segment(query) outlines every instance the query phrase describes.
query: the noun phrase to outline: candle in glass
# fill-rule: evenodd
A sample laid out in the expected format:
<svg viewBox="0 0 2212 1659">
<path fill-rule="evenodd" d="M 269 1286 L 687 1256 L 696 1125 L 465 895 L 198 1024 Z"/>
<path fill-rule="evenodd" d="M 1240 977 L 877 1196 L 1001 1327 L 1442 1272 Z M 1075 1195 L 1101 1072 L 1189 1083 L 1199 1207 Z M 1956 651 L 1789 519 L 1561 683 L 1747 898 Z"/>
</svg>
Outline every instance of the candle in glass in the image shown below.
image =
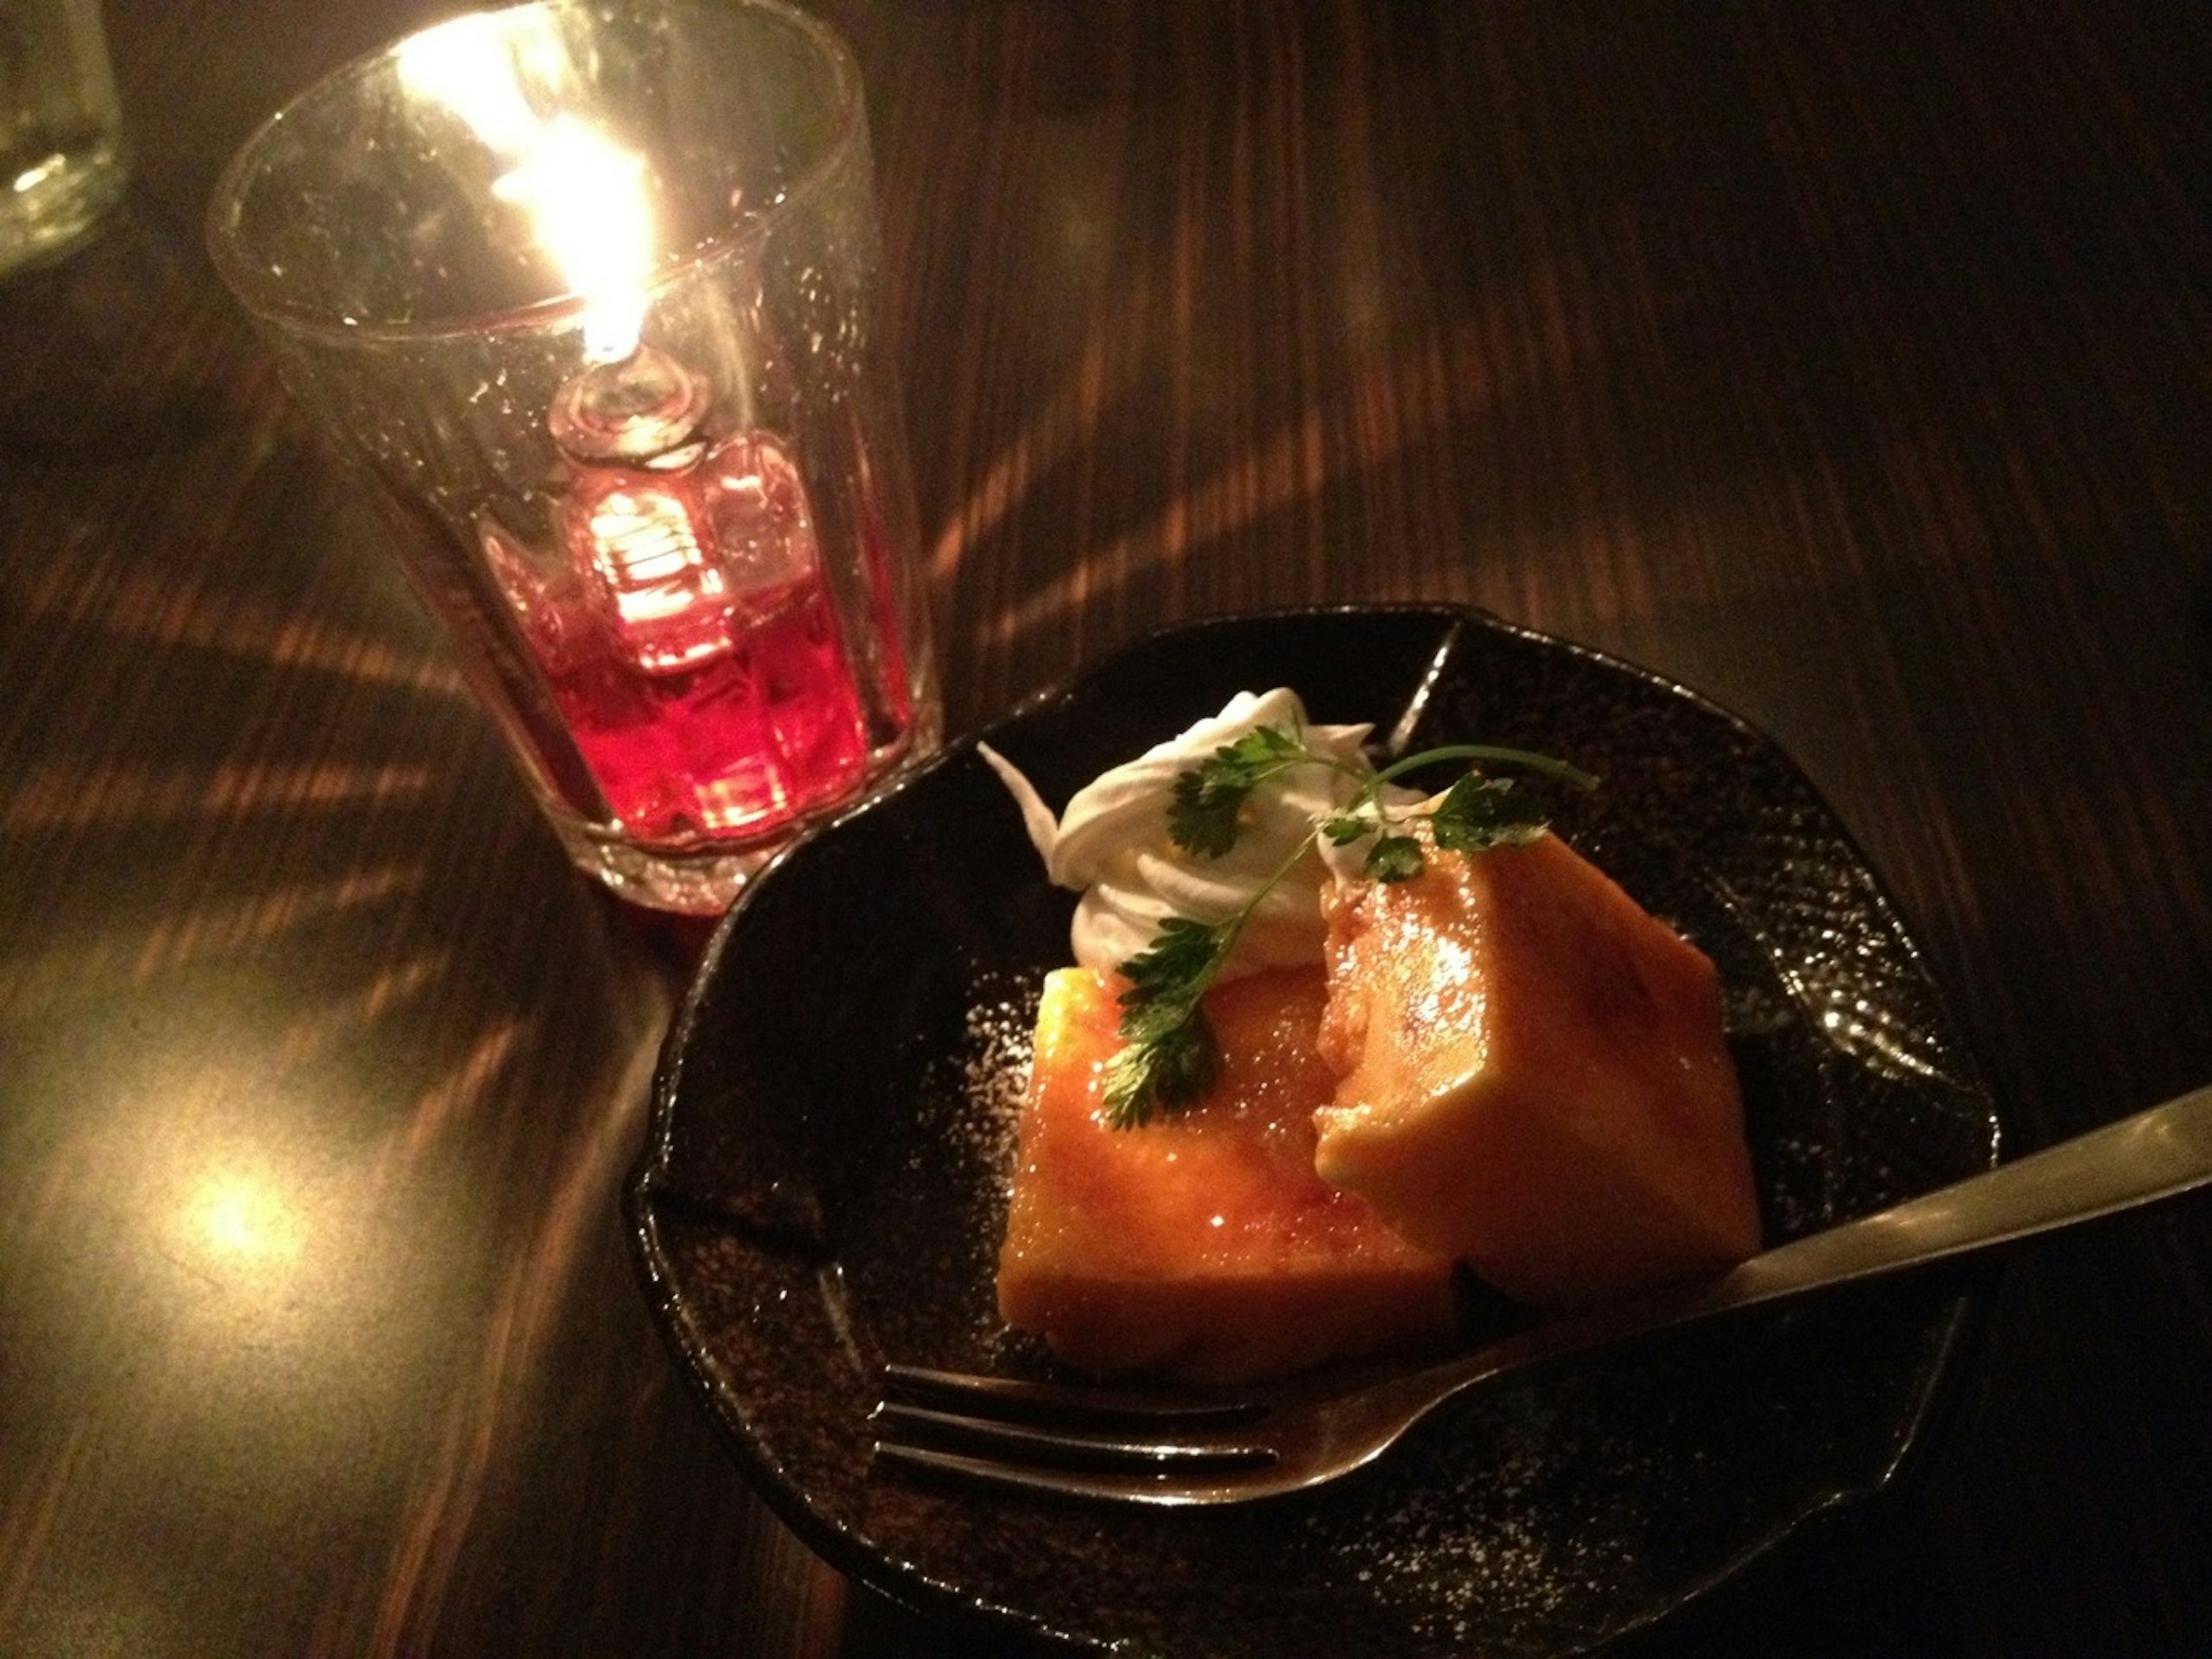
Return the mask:
<svg viewBox="0 0 2212 1659">
<path fill-rule="evenodd" d="M 265 328 L 294 390 L 370 465 L 400 526 L 402 559 L 503 730 L 571 856 L 623 892 L 672 908 L 712 910 L 788 835 L 933 743 L 937 710 L 896 398 L 874 328 L 878 258 L 856 68 L 820 23 L 772 0 L 678 0 L 585 5 L 556 2 L 461 18 L 356 64 L 305 95 L 246 147 L 219 189 L 210 234 L 219 266 Z"/>
</svg>

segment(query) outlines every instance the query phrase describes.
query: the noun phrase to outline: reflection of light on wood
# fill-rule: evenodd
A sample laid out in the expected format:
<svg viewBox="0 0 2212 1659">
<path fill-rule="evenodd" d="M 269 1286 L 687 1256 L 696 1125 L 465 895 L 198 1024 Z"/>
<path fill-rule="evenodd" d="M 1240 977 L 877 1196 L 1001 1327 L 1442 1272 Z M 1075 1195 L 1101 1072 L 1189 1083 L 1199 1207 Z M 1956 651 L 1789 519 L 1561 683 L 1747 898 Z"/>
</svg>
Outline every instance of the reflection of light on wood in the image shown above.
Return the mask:
<svg viewBox="0 0 2212 1659">
<path fill-rule="evenodd" d="M 231 1170 L 211 1174 L 195 1191 L 190 1203 L 188 1231 L 209 1265 L 259 1273 L 288 1266 L 301 1256 L 305 1232 L 297 1213 L 269 1182 L 241 1171 Z"/>
<path fill-rule="evenodd" d="M 230 961 L 274 939 L 420 890 L 425 876 L 418 866 L 352 872 L 337 881 L 273 888 L 234 903 L 195 905 L 138 938 L 103 938 L 73 945 L 48 942 L 21 960 L 0 963 L 0 1006 L 10 1018 L 46 1012 L 73 1000 L 111 994 L 107 988 L 119 977 L 141 985 L 202 961 Z"/>
<path fill-rule="evenodd" d="M 974 596 L 989 643 L 1002 644 L 1048 619 L 1073 618 L 1079 637 L 1087 614 L 1156 569 L 1166 571 L 1178 604 L 1193 593 L 1188 574 L 1203 550 L 1281 514 L 1300 514 L 1285 583 L 1316 598 L 1328 584 L 1328 538 L 1337 531 L 1327 492 L 1437 444 L 1462 442 L 1487 416 L 1527 419 L 1520 406 L 1585 380 L 1602 365 L 1607 341 L 1557 304 L 1562 275 L 1544 263 L 1473 310 L 1392 347 L 1387 283 L 1380 272 L 1356 275 L 1342 369 L 1300 356 L 1299 379 L 1310 390 L 1304 407 L 1271 430 L 1254 432 L 1206 476 L 1186 478 L 1192 456 L 1212 449 L 1216 423 L 1236 434 L 1235 413 L 1186 390 L 1237 355 L 1267 349 L 1259 335 L 1230 337 L 1203 324 L 1198 302 L 1206 264 L 1198 238 L 1188 232 L 1204 215 L 1189 204 L 1168 292 L 1158 301 L 1140 285 L 1131 289 L 1111 323 L 1086 337 L 1080 355 L 1021 430 L 994 455 L 969 460 L 964 440 L 977 411 L 957 404 L 947 413 L 953 472 L 975 482 L 933 537 L 929 573 L 939 585 L 951 580 L 971 547 L 1019 520 L 1027 498 L 1047 476 L 1063 466 L 1096 467 L 1102 444 L 1127 442 L 1108 431 L 1113 414 L 1156 383 L 1154 354 L 1170 353 L 1178 392 L 1161 407 L 1130 412 L 1132 429 L 1154 434 L 1174 484 L 1153 520 L 1108 540 L 1068 548 L 1053 578 L 1009 604 L 994 593 Z M 1465 534 L 1449 501 L 1415 502 L 1402 519 L 1395 493 L 1380 490 L 1370 507 L 1379 542 L 1391 546 Z M 1615 526 L 1598 522 L 1557 562 L 1572 569 L 1604 562 Z M 1410 565 L 1401 581 L 1382 570 L 1378 599 L 1415 586 Z M 1077 481 L 1079 515 L 1091 486 Z M 1378 236 L 1358 234 L 1357 246 L 1380 245 Z"/>
<path fill-rule="evenodd" d="M 1147 562 L 1175 563 L 1193 546 L 1215 539 L 1256 521 L 1271 511 L 1319 495 L 1326 482 L 1322 412 L 1316 408 L 1261 449 L 1249 452 L 1210 480 L 1173 499 L 1155 521 L 1070 566 L 1066 574 L 1019 603 L 1003 609 L 986 634 L 994 645 L 1017 637 L 1038 621 L 1086 606 L 1094 587 L 1115 586 Z"/>
<path fill-rule="evenodd" d="M 285 1063 L 295 1064 L 333 1048 L 374 1025 L 389 1010 L 416 999 L 438 984 L 451 968 L 452 956 L 448 951 L 419 956 L 382 969 L 365 989 L 355 996 L 328 1000 L 287 1028 L 282 1055 Z"/>
<path fill-rule="evenodd" d="M 0 1631 L 14 1630 L 59 1517 L 71 1498 L 81 1498 L 82 1468 L 93 1422 L 88 1415 L 73 1418 L 66 1437 L 42 1469 L 26 1480 L 18 1470 L 16 1490 L 0 1504 L 0 1560 L 20 1564 L 12 1574 L 0 1578 Z M 112 1622 L 101 1632 L 112 1638 L 115 1631 Z M 11 1447 L 11 1451 L 27 1451 L 27 1447 Z"/>
<path fill-rule="evenodd" d="M 195 907 L 171 925 L 149 934 L 134 966 L 133 979 L 143 981 L 157 971 L 182 961 L 232 954 L 314 923 L 419 890 L 424 874 L 418 866 L 356 871 L 332 883 L 299 885 L 263 892 L 244 902 L 225 907 Z"/>
<path fill-rule="evenodd" d="M 450 1118 L 466 1106 L 483 1101 L 491 1078 L 508 1062 L 529 1030 L 520 1018 L 510 1017 L 485 1033 L 458 1066 L 422 1094 L 406 1125 L 403 1141 L 404 1152 L 411 1158 L 432 1142 Z"/>
<path fill-rule="evenodd" d="M 468 694 L 451 661 L 439 656 L 403 652 L 385 641 L 343 630 L 325 616 L 281 610 L 235 593 L 217 594 L 178 585 L 172 573 L 133 569 L 112 574 L 88 587 L 76 566 L 57 560 L 35 579 L 8 572 L 3 589 L 24 617 L 69 621 L 86 617 L 106 636 L 180 645 L 325 672 L 352 681 L 400 686 L 439 697 L 460 699 Z M 59 572 L 64 580 L 44 576 L 47 570 Z"/>
<path fill-rule="evenodd" d="M 1103 330 L 1090 335 L 1076 372 L 1013 441 L 1000 452 L 936 539 L 928 561 L 933 580 L 949 581 L 965 550 L 995 528 L 1026 496 L 1031 478 L 1043 474 L 1095 434 L 1106 404 L 1106 337 Z"/>
<path fill-rule="evenodd" d="M 511 1254 L 485 1323 L 471 1340 L 474 1368 L 457 1372 L 437 1452 L 410 1498 L 384 1581 L 386 1588 L 368 1651 L 383 1654 L 426 1651 L 486 1494 L 489 1472 L 513 1459 L 536 1432 L 537 1391 L 578 1295 L 578 1262 L 588 1262 L 605 1223 L 606 1198 L 635 1150 L 656 1053 L 654 1043 L 641 1041 L 609 1066 L 590 1093 L 609 1109 L 578 1124 L 548 1170 L 545 1188 L 531 1208 L 531 1231 Z"/>
<path fill-rule="evenodd" d="M 88 775 L 81 762 L 70 762 L 35 768 L 0 815 L 0 830 L 76 830 L 175 819 L 205 824 L 258 811 L 382 801 L 422 795 L 439 776 L 437 769 L 423 764 L 357 767 L 330 763 L 307 764 L 225 763 L 212 769 L 185 766 L 167 769 L 117 767 Z"/>
<path fill-rule="evenodd" d="M 994 644 L 1017 636 L 1041 620 L 1086 607 L 1102 590 L 1121 586 L 1150 563 L 1179 563 L 1193 549 L 1220 539 L 1297 503 L 1317 501 L 1334 475 L 1381 467 L 1419 445 L 1438 440 L 1465 416 L 1492 404 L 1499 393 L 1498 377 L 1474 324 L 1463 325 L 1390 361 L 1374 363 L 1357 372 L 1347 399 L 1310 405 L 1298 418 L 1170 501 L 1155 520 L 1071 562 L 1062 577 L 999 612 L 988 634 Z M 938 573 L 955 568 L 964 544 L 1013 512 L 1027 481 L 1080 436 L 1077 411 L 1095 428 L 1102 372 L 1089 356 L 1074 382 L 993 466 L 938 539 L 932 562 Z M 1546 371 L 1565 379 L 1574 367 L 1565 362 L 1545 364 Z"/>
</svg>

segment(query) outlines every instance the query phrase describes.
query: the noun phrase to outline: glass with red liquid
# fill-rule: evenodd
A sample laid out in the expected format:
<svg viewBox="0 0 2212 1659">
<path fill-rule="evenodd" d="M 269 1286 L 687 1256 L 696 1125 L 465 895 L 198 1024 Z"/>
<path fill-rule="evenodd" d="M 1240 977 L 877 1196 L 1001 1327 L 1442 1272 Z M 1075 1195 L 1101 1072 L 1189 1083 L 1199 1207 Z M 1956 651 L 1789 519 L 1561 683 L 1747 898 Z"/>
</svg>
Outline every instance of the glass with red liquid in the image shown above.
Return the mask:
<svg viewBox="0 0 2212 1659">
<path fill-rule="evenodd" d="M 435 614 L 574 861 L 630 898 L 668 908 L 713 912 L 794 832 L 934 745 L 939 708 L 898 403 L 877 331 L 879 254 L 859 75 L 848 51 L 817 21 L 772 0 L 620 0 L 530 5 L 456 20 L 357 61 L 309 89 L 247 143 L 218 187 L 209 224 L 215 260 L 274 349 L 288 386 L 376 479 L 411 581 Z"/>
</svg>

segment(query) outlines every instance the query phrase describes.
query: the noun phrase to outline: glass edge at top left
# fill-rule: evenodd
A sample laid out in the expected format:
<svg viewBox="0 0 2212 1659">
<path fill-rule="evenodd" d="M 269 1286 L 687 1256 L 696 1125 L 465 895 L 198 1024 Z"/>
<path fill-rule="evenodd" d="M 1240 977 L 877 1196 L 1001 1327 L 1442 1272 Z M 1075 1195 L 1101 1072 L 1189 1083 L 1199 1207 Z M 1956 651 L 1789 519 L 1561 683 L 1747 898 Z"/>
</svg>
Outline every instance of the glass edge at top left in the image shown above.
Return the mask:
<svg viewBox="0 0 2212 1659">
<path fill-rule="evenodd" d="M 626 898 L 659 908 L 712 915 L 795 835 L 863 798 L 937 745 L 942 723 L 900 396 L 879 337 L 881 255 L 859 65 L 832 29 L 781 1 L 548 0 L 451 19 L 360 56 L 309 86 L 257 130 L 225 169 L 204 221 L 210 258 L 276 356 L 285 386 L 374 481 L 412 586 L 451 636 L 463 674 L 495 720 L 571 861 Z M 617 207 L 623 188 L 639 197 L 641 253 L 617 285 L 632 309 L 613 349 L 592 343 L 609 293 L 574 277 L 569 249 L 624 239 L 591 222 L 556 249 L 544 205 L 567 193 Z M 463 31 L 503 58 L 520 128 L 486 126 L 468 91 L 410 80 L 406 53 Z M 635 165 L 614 198 L 576 186 L 576 154 L 543 143 L 571 118 Z M 575 641 L 587 628 L 610 635 L 638 690 L 614 693 L 575 670 Z M 518 155 L 555 161 L 524 204 L 503 193 Z M 733 651 L 712 690 L 668 688 Z M 701 556 L 669 578 L 670 525 Z M 713 755 L 696 734 L 717 720 L 726 729 Z M 735 737 L 739 683 L 754 736 Z M 678 592 L 706 623 L 668 613 Z"/>
<path fill-rule="evenodd" d="M 540 15 L 590 18 L 743 11 L 774 17 L 805 39 L 835 76 L 838 127 L 778 208 L 795 204 L 837 170 L 854 147 L 868 143 L 862 74 L 848 45 L 827 22 L 781 0 L 521 0 L 521 3 L 459 13 L 363 52 L 298 89 L 249 133 L 220 173 L 202 218 L 202 240 L 224 284 L 252 317 L 288 331 L 364 344 L 572 324 L 590 301 L 573 286 L 562 285 L 526 302 L 432 320 L 362 319 L 286 299 L 246 246 L 238 222 L 248 192 L 275 140 L 306 112 L 391 66 L 402 49 L 441 32 Z M 680 279 L 683 268 L 726 255 L 766 234 L 768 214 L 756 214 L 687 247 L 649 282 L 654 289 Z"/>
</svg>

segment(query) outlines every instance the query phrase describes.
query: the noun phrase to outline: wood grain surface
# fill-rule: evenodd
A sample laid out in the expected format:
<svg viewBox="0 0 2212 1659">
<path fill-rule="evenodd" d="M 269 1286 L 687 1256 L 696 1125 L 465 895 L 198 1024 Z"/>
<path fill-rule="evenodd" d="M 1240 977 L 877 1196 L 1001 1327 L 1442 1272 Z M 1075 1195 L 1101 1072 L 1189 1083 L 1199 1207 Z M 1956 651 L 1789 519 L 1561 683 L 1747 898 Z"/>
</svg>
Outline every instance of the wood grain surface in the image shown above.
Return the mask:
<svg viewBox="0 0 2212 1659">
<path fill-rule="evenodd" d="M 824 0 L 863 61 L 951 729 L 966 730 L 1128 638 L 1177 618 L 1314 600 L 1451 599 L 1611 650 L 1694 685 L 1773 733 L 1826 792 L 1896 893 L 2026 1150 L 2212 1078 L 2212 13 L 2141 0 L 1952 6 L 1101 0 Z M 441 13 L 418 0 L 110 0 L 106 14 L 139 173 L 110 233 L 69 264 L 0 283 L 0 1652 L 11 1656 L 969 1656 L 1005 1643 L 922 1623 L 817 1563 L 750 1493 L 678 1383 L 644 1313 L 614 1206 L 643 1126 L 644 1081 L 697 936 L 619 909 L 569 872 L 343 472 L 292 405 L 199 249 L 198 221 L 228 155 L 283 100 L 352 54 Z M 2212 1208 L 2201 1200 L 2037 1252 L 2006 1269 L 1956 1408 L 1893 1494 L 1632 1644 L 1635 1654 L 2192 1655 L 2212 1645 Z"/>
</svg>

